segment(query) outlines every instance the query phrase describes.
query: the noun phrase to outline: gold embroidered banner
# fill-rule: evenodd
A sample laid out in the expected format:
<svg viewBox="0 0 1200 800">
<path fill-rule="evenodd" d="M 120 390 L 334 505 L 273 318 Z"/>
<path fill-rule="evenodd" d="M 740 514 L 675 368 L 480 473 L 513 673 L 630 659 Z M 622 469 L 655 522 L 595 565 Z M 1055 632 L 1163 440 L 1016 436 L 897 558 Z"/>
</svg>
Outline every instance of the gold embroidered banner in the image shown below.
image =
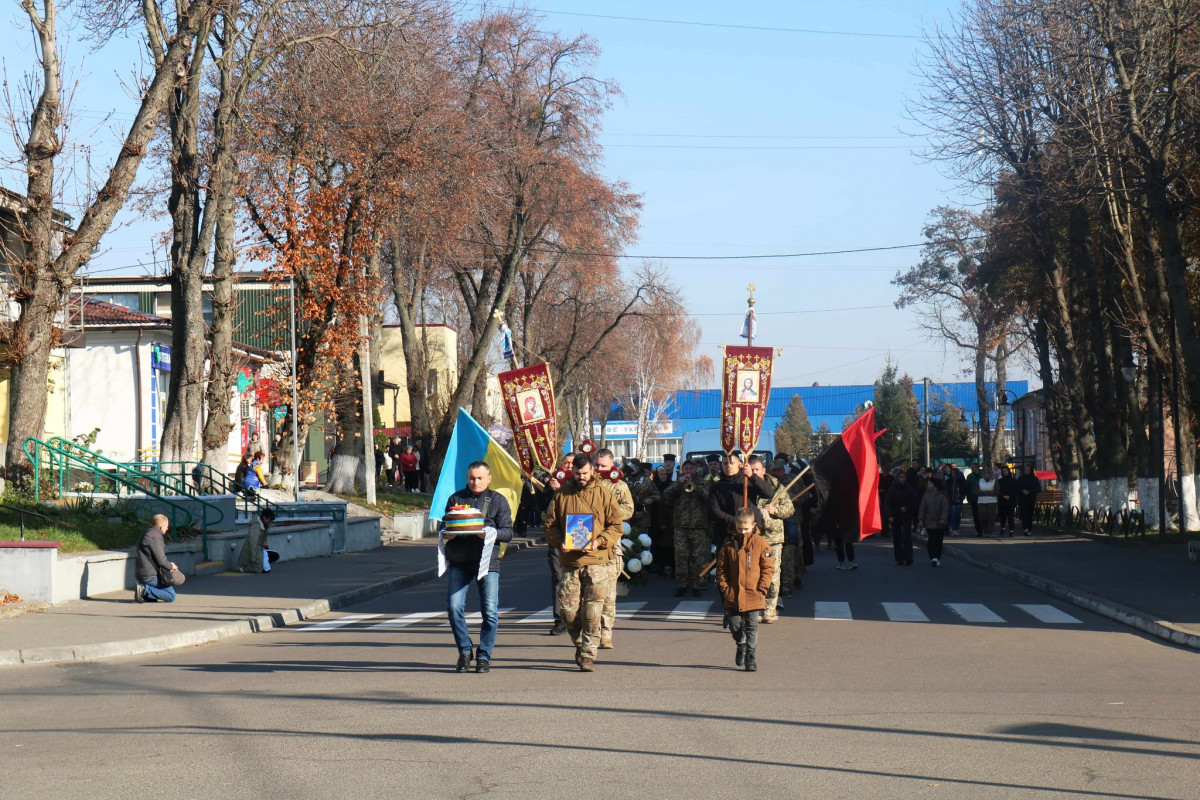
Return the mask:
<svg viewBox="0 0 1200 800">
<path fill-rule="evenodd" d="M 503 401 L 514 433 L 514 444 L 523 470 L 530 475 L 539 467 L 551 472 L 556 465 L 557 443 L 556 415 L 553 388 L 547 364 L 543 363 L 498 374 Z"/>
<path fill-rule="evenodd" d="M 769 347 L 727 346 L 724 352 L 721 416 L 721 445 L 727 454 L 739 449 L 745 457 L 754 452 L 760 435 L 770 394 L 774 349 Z"/>
</svg>

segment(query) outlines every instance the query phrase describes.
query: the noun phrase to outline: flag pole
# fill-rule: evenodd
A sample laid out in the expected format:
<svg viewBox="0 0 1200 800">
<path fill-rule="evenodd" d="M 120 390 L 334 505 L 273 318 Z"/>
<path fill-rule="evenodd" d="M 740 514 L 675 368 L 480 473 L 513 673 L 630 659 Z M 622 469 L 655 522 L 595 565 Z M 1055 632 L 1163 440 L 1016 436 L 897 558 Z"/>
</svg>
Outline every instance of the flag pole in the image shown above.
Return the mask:
<svg viewBox="0 0 1200 800">
<path fill-rule="evenodd" d="M 748 295 L 747 306 L 748 304 L 746 323 L 747 345 L 749 347 L 753 346 L 755 328 L 754 305 L 755 303 L 754 292 L 756 288 L 752 281 L 747 287 Z M 749 476 L 743 474 L 743 508 L 748 507 L 748 496 Z M 749 463 L 749 458 L 753 456 L 753 453 L 746 454 L 746 463 L 747 467 Z"/>
</svg>

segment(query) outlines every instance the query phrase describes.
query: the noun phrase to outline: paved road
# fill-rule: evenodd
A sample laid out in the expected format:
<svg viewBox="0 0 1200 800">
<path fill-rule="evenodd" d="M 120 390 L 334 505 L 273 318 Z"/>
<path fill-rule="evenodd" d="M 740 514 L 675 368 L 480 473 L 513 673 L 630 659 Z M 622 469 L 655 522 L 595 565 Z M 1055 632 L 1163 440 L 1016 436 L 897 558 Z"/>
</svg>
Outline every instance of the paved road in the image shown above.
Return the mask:
<svg viewBox="0 0 1200 800">
<path fill-rule="evenodd" d="M 337 612 L 310 625 L 151 657 L 6 670 L 0 750 L 6 797 L 105 798 L 164 794 L 184 798 L 604 797 L 1041 798 L 1080 797 L 1194 798 L 1200 766 L 1200 662 L 1196 653 L 1165 645 L 996 576 L 950 561 L 943 568 L 893 566 L 888 542 L 862 546 L 856 572 L 838 572 L 825 552 L 775 626 L 763 626 L 757 675 L 733 669 L 733 643 L 722 629 L 714 595 L 681 603 L 661 578 L 626 598 L 616 644 L 590 676 L 575 671 L 566 637 L 548 637 L 541 612 L 548 604 L 544 548 L 506 559 L 501 602 L 506 611 L 491 675 L 453 674 L 453 644 L 442 614 L 444 583 L 430 583 Z"/>
</svg>

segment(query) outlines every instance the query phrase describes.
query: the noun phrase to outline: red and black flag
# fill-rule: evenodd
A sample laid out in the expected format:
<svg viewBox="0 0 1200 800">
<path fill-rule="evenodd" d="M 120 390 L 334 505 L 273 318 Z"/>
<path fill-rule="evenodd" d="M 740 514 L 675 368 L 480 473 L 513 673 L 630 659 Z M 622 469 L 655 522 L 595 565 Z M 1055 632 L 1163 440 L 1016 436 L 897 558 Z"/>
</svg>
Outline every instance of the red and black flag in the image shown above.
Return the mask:
<svg viewBox="0 0 1200 800">
<path fill-rule="evenodd" d="M 841 436 L 824 449 L 812 462 L 812 473 L 820 498 L 820 505 L 813 524 L 814 537 L 831 533 L 845 541 L 861 540 L 882 530 L 878 494 L 879 472 L 875 441 L 884 431 L 875 432 L 874 411 L 872 407 L 842 432 Z"/>
</svg>

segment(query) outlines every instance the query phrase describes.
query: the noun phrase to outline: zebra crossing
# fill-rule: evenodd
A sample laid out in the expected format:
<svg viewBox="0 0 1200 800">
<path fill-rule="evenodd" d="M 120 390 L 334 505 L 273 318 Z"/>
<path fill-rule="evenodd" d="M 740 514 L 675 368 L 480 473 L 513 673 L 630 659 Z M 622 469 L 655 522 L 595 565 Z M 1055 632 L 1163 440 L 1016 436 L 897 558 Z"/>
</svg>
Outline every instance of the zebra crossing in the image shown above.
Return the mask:
<svg viewBox="0 0 1200 800">
<path fill-rule="evenodd" d="M 944 603 L 880 602 L 813 601 L 810 610 L 806 603 L 789 601 L 782 617 L 827 622 L 864 620 L 915 623 L 965 623 L 975 625 L 1027 624 L 1034 622 L 1054 626 L 1084 624 L 1082 620 L 1051 604 L 1012 604 Z M 315 633 L 341 631 L 346 629 L 388 631 L 399 630 L 423 623 L 445 628 L 448 624 L 443 609 L 392 616 L 384 614 L 351 614 L 293 629 L 298 631 Z M 721 617 L 724 611 L 716 600 L 687 600 L 663 607 L 651 607 L 647 601 L 618 602 L 616 618 L 624 620 L 639 619 L 675 622 L 698 622 Z M 549 625 L 553 619 L 553 606 L 534 611 L 506 607 L 498 610 L 505 624 L 530 625 Z M 467 615 L 468 624 L 477 625 L 482 620 L 478 611 Z"/>
</svg>

